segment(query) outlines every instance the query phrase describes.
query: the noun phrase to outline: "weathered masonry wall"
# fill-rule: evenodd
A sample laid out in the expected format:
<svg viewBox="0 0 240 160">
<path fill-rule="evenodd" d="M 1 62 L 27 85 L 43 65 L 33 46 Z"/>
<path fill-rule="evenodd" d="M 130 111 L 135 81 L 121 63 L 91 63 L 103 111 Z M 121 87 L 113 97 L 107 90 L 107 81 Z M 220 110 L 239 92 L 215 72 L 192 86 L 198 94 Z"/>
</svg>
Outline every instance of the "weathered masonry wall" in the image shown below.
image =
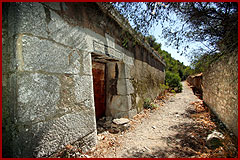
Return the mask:
<svg viewBox="0 0 240 160">
<path fill-rule="evenodd" d="M 238 51 L 236 51 L 229 55 L 224 57 L 213 64 L 211 66 L 207 72 L 203 73 L 203 98 L 204 102 L 208 105 L 223 123 L 237 136 L 238 136 Z"/>
<path fill-rule="evenodd" d="M 106 64 L 106 115 L 114 117 L 130 117 L 141 111 L 144 98 L 153 98 L 158 95 L 161 90 L 160 83 L 164 83 L 164 69 L 165 65 L 159 57 L 158 59 L 146 45 L 141 42 L 135 42 L 130 38 L 126 40 L 123 35 L 128 32 L 122 29 L 117 22 L 101 9 L 97 3 L 54 3 L 46 2 L 44 3 L 3 3 L 3 83 L 3 157 L 47 157 L 62 148 L 68 144 L 74 144 L 86 150 L 96 144 L 96 123 L 94 97 L 92 67 L 92 61 L 99 61 Z M 123 40 L 125 44 L 125 48 L 123 47 Z"/>
<path fill-rule="evenodd" d="M 5 24 L 3 27 L 4 41 L 3 56 L 7 63 L 3 65 L 3 87 L 4 92 L 3 97 L 3 101 L 9 104 L 3 104 L 3 115 L 7 116 L 3 123 L 5 130 L 3 130 L 3 138 L 10 137 L 12 143 L 6 141 L 3 148 L 15 157 L 42 157 L 47 156 L 64 147 L 66 144 L 73 143 L 78 140 L 78 145 L 94 146 L 96 142 L 96 124 L 94 114 L 94 104 L 91 65 L 91 55 L 80 47 L 85 45 L 83 32 L 77 32 L 61 20 L 57 15 L 52 14 L 52 20 L 46 18 L 52 13 L 46 10 L 42 4 L 38 3 L 9 3 L 4 10 L 4 15 L 3 20 Z"/>
</svg>

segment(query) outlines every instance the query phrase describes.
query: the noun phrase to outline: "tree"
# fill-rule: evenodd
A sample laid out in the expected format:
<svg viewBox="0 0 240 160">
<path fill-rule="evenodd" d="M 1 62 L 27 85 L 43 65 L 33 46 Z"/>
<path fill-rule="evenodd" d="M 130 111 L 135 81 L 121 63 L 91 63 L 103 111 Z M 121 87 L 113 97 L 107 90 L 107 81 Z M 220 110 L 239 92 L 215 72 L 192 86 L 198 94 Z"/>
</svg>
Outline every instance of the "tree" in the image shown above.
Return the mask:
<svg viewBox="0 0 240 160">
<path fill-rule="evenodd" d="M 156 51 L 161 50 L 161 45 L 162 47 L 161 43 L 157 43 L 156 40 L 156 38 L 154 36 L 150 35 L 151 36 L 146 36 L 145 38 L 151 47 L 155 49 Z"/>
<path fill-rule="evenodd" d="M 179 84 L 180 82 L 181 81 L 186 80 L 186 78 L 190 75 L 191 69 L 189 66 L 186 66 L 178 60 L 177 60 L 170 56 L 172 55 L 166 51 L 162 50 L 161 49 L 161 44 L 157 42 L 156 43 L 156 38 L 153 36 L 151 35 L 146 37 L 147 42 L 149 43 L 151 47 L 155 49 L 164 60 L 166 64 L 166 71 L 168 71 L 180 77 Z"/>
<path fill-rule="evenodd" d="M 199 48 L 197 54 L 203 53 L 211 55 L 216 53 L 221 54 L 226 54 L 238 48 L 238 6 L 237 2 L 166 2 L 162 3 L 156 2 L 119 2 L 115 3 L 111 3 L 123 16 L 133 23 L 134 29 L 140 32 L 144 35 L 147 35 L 150 28 L 158 23 L 163 26 L 163 36 L 168 39 L 168 41 L 178 49 L 181 45 L 185 50 L 189 48 L 188 43 L 193 41 L 200 42 L 205 45 L 207 49 Z M 165 22 L 169 22 L 169 26 L 164 25 Z M 174 14 L 177 16 L 172 16 Z"/>
</svg>

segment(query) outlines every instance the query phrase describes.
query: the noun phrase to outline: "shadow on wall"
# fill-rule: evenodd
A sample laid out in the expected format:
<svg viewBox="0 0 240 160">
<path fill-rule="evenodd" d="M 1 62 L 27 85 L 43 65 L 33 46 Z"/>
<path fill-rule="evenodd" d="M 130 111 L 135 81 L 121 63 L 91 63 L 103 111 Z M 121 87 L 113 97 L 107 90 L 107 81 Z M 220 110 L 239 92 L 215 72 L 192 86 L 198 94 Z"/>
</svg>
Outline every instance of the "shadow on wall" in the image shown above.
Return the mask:
<svg viewBox="0 0 240 160">
<path fill-rule="evenodd" d="M 43 144 L 42 143 L 41 140 L 44 139 L 45 135 L 47 134 L 49 130 L 47 126 L 43 126 L 38 128 L 33 128 L 30 126 L 22 125 L 18 125 L 19 127 L 16 132 L 18 132 L 18 136 L 13 138 L 15 142 L 13 142 L 13 153 L 10 155 L 6 155 L 6 157 L 3 154 L 3 157 L 7 158 L 15 158 L 19 157 L 24 158 L 29 158 L 38 157 L 39 154 L 44 154 L 39 152 L 41 152 L 41 150 L 39 146 Z M 56 147 L 57 148 L 61 146 Z M 23 145 L 24 143 L 24 147 Z"/>
<path fill-rule="evenodd" d="M 39 148 L 38 146 L 41 144 L 41 139 L 43 139 L 46 132 L 47 133 L 48 131 L 46 127 L 39 128 L 38 131 L 29 128 L 31 127 L 25 125 L 23 126 L 22 126 L 17 129 L 12 126 L 12 131 L 7 133 L 5 133 L 3 131 L 3 148 L 2 147 L 3 154 L 3 158 L 19 158 L 17 157 L 24 158 L 30 158 L 37 157 Z M 5 143 L 4 137 L 7 135 L 4 135 L 4 134 L 8 134 L 9 136 Z M 17 137 L 11 136 L 10 135 L 15 135 L 16 131 L 20 133 Z M 15 139 L 14 141 L 13 143 L 13 139 Z M 22 145 L 25 144 L 24 146 Z"/>
</svg>

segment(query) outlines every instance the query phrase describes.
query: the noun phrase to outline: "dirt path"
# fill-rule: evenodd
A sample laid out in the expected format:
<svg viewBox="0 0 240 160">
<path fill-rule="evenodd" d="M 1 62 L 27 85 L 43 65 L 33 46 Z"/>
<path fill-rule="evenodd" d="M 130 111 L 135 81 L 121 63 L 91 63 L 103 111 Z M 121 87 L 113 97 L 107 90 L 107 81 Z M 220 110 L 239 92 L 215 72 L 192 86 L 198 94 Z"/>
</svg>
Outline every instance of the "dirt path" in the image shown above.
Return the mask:
<svg viewBox="0 0 240 160">
<path fill-rule="evenodd" d="M 67 158 L 129 158 L 207 158 L 237 158 L 238 154 L 237 138 L 234 138 L 233 134 L 228 131 L 221 122 L 217 120 L 216 116 L 212 114 L 208 107 L 204 105 L 202 100 L 198 99 L 193 93 L 191 88 L 187 84 L 186 82 L 183 82 L 183 89 L 182 93 L 172 94 L 165 99 L 158 101 L 159 107 L 155 110 L 146 109 L 132 118 L 129 123 L 130 127 L 128 130 L 115 133 L 111 131 L 112 128 L 106 127 L 98 133 L 98 143 L 96 147 L 84 154 L 81 149 L 70 145 L 66 146 L 66 149 L 61 151 L 52 157 Z M 220 141 L 221 145 L 210 142 L 211 146 L 207 141 L 207 137 L 215 132 L 218 132 L 225 138 Z M 113 124 L 111 119 L 105 117 L 103 122 L 99 123 L 98 128 L 105 126 L 110 126 Z M 216 147 L 212 146 L 213 143 Z"/>
<path fill-rule="evenodd" d="M 127 132 L 123 135 L 118 136 L 118 145 L 110 149 L 111 151 L 102 155 L 103 157 L 110 158 L 115 158 L 138 157 L 159 157 L 157 158 L 166 157 L 170 158 L 179 157 L 191 157 L 191 154 L 185 155 L 186 153 L 182 152 L 181 150 L 177 151 L 176 145 L 171 145 L 173 141 L 177 142 L 181 142 L 181 135 L 186 133 L 180 133 L 179 129 L 175 129 L 184 124 L 190 124 L 194 121 L 186 116 L 188 114 L 187 111 L 194 105 L 190 105 L 191 102 L 199 100 L 193 93 L 190 87 L 183 81 L 183 92 L 170 97 L 163 106 L 151 113 L 139 124 L 137 124 L 135 129 L 131 131 Z M 177 138 L 178 134 L 180 139 Z"/>
<path fill-rule="evenodd" d="M 183 85 L 183 89 L 182 93 L 177 94 L 173 96 L 167 101 L 165 105 L 158 109 L 155 113 L 150 115 L 147 119 L 142 122 L 142 124 L 138 125 L 134 131 L 126 133 L 122 142 L 122 147 L 117 148 L 116 152 L 114 157 L 154 157 L 169 157 L 167 158 L 174 157 L 179 157 L 181 153 L 176 153 L 176 146 L 171 146 L 171 142 L 173 138 L 176 138 L 176 135 L 179 134 L 179 130 L 173 129 L 182 124 L 191 123 L 192 121 L 191 119 L 185 116 L 188 113 L 185 111 L 194 106 L 189 104 L 192 102 L 198 100 L 198 99 L 192 92 L 191 88 L 184 82 Z M 177 141 L 182 139 L 174 139 Z M 109 155 L 109 157 L 113 157 L 113 155 Z"/>
<path fill-rule="evenodd" d="M 183 93 L 173 94 L 162 101 L 159 101 L 160 106 L 154 110 L 145 110 L 135 116 L 130 121 L 130 128 L 124 132 L 119 132 L 114 134 L 108 129 L 98 134 L 98 144 L 93 150 L 83 154 L 79 152 L 79 148 L 66 147 L 73 149 L 68 149 L 60 153 L 58 157 L 68 157 L 77 158 L 81 157 L 89 158 L 87 157 L 96 158 L 185 158 L 236 158 L 238 153 L 237 141 L 231 133 L 223 127 L 222 123 L 218 122 L 217 119 L 203 103 L 203 101 L 199 99 L 193 94 L 192 89 L 188 86 L 186 82 L 183 82 Z M 210 148 L 206 140 L 209 134 L 211 134 L 216 131 L 222 134 L 224 138 L 221 143 L 221 145 L 214 148 Z M 107 120 L 103 125 L 107 124 L 111 126 L 111 120 Z"/>
</svg>

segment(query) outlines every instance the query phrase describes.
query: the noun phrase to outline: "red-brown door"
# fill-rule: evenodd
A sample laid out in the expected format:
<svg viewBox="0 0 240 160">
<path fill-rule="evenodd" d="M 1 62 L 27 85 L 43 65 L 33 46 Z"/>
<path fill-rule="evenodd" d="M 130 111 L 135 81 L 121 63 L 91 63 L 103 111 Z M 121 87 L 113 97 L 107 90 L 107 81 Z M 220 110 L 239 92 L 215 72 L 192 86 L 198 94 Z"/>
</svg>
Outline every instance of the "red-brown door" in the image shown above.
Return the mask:
<svg viewBox="0 0 240 160">
<path fill-rule="evenodd" d="M 94 62 L 93 60 L 92 65 L 93 81 L 94 91 L 95 109 L 96 114 L 96 118 L 98 119 L 104 116 L 105 116 L 106 106 L 106 101 L 105 84 L 105 65 L 104 63 Z"/>
</svg>

